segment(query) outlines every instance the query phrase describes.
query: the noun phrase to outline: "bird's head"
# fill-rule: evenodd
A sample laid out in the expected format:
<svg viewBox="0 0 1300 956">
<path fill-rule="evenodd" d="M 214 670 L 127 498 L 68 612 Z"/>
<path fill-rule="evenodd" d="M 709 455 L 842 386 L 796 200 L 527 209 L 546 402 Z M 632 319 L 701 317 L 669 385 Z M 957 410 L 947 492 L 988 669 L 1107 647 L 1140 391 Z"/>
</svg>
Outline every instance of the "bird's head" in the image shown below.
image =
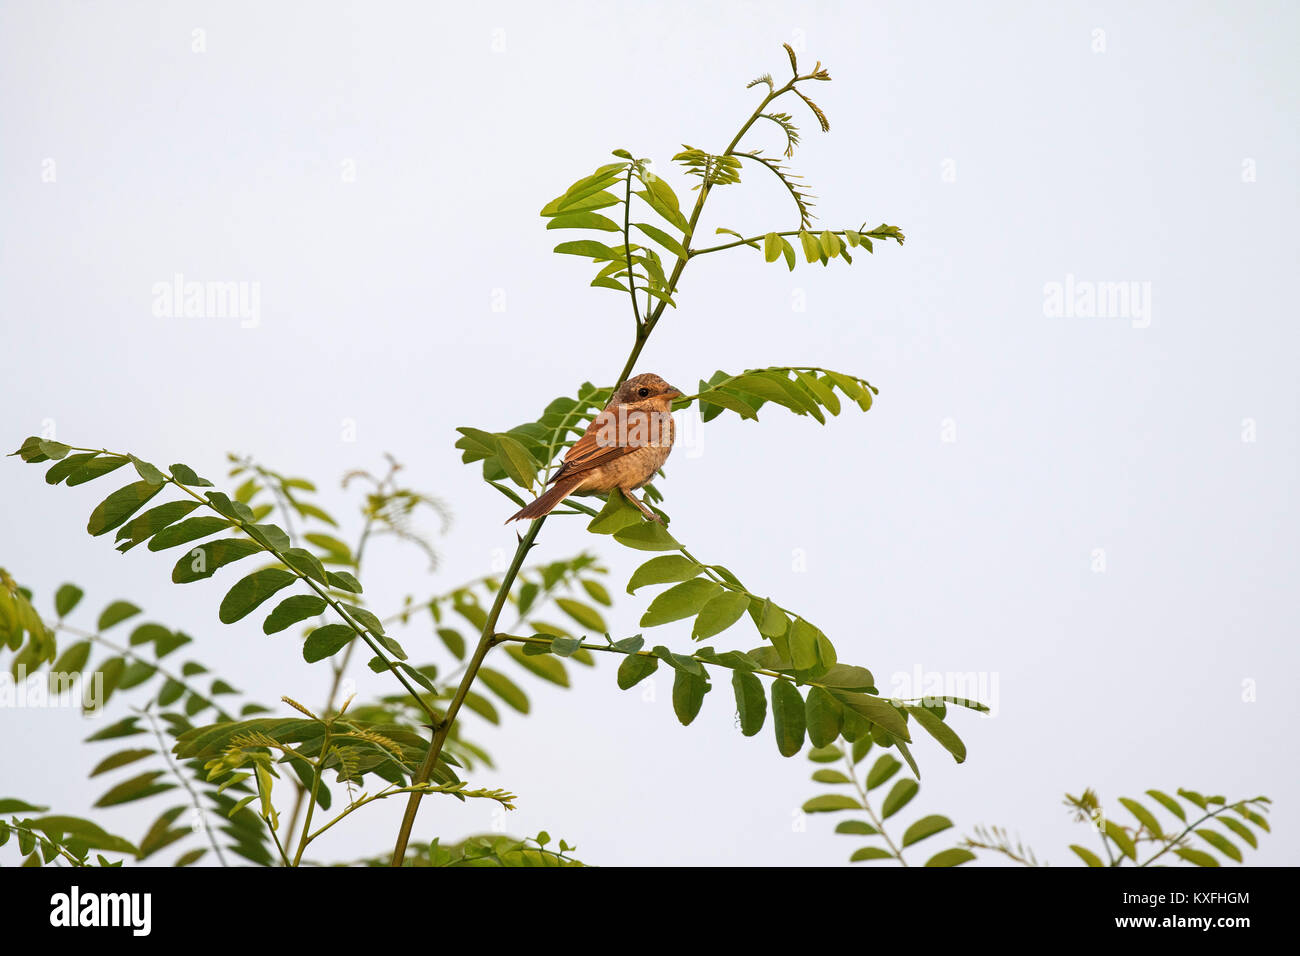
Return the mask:
<svg viewBox="0 0 1300 956">
<path fill-rule="evenodd" d="M 615 391 L 611 399 L 610 405 L 650 406 L 667 408 L 671 406 L 672 400 L 683 395 L 681 391 L 668 383 L 658 375 L 651 373 L 645 373 L 633 377 L 622 383 Z"/>
</svg>

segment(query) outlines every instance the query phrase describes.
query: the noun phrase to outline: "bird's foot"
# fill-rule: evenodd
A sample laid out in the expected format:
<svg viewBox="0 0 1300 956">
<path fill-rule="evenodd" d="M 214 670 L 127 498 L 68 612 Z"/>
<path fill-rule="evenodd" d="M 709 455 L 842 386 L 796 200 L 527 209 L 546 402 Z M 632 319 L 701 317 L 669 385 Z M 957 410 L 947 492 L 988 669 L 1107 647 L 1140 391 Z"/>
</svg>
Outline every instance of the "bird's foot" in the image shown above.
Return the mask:
<svg viewBox="0 0 1300 956">
<path fill-rule="evenodd" d="M 648 507 L 644 502 L 637 498 L 631 490 L 627 489 L 621 489 L 625 497 L 639 509 L 648 520 L 663 524 L 662 518 Z"/>
</svg>

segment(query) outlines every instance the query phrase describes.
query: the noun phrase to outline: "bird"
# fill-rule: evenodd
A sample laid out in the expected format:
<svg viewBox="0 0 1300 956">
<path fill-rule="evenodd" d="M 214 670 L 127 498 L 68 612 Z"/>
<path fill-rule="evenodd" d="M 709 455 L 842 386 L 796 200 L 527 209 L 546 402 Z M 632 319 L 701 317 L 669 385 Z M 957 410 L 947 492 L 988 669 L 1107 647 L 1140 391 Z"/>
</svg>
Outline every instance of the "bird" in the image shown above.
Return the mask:
<svg viewBox="0 0 1300 956">
<path fill-rule="evenodd" d="M 684 394 L 655 373 L 643 373 L 628 379 L 615 390 L 607 406 L 595 417 L 581 437 L 567 452 L 561 465 L 548 482 L 552 487 L 507 520 L 534 519 L 547 515 L 570 494 L 603 494 L 617 491 L 625 496 L 650 520 L 662 523 L 662 519 L 632 493 L 648 483 L 670 454 L 674 438 L 674 427 L 671 412 L 672 401 Z"/>
</svg>

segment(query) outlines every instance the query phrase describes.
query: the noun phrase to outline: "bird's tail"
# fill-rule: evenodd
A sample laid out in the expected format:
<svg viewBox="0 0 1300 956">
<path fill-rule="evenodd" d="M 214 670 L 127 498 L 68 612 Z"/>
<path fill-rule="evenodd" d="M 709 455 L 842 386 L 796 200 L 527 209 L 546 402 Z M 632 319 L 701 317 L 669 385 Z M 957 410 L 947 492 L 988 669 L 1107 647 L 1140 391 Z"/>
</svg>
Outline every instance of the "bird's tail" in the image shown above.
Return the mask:
<svg viewBox="0 0 1300 956">
<path fill-rule="evenodd" d="M 554 486 L 508 519 L 506 523 L 521 519 L 533 519 L 541 517 L 549 513 L 582 482 L 586 476 L 580 474 L 569 477 L 562 477 L 555 482 Z"/>
</svg>

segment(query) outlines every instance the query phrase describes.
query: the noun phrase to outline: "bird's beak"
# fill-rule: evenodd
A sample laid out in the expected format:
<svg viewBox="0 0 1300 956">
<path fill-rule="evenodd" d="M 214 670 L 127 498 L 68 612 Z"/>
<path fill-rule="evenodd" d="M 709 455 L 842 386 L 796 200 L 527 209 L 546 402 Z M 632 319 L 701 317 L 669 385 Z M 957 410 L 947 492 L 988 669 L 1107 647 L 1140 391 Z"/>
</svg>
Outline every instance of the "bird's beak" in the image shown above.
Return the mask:
<svg viewBox="0 0 1300 956">
<path fill-rule="evenodd" d="M 675 387 L 670 385 L 664 395 L 669 398 L 672 399 L 683 397 L 684 393 Z"/>
</svg>

